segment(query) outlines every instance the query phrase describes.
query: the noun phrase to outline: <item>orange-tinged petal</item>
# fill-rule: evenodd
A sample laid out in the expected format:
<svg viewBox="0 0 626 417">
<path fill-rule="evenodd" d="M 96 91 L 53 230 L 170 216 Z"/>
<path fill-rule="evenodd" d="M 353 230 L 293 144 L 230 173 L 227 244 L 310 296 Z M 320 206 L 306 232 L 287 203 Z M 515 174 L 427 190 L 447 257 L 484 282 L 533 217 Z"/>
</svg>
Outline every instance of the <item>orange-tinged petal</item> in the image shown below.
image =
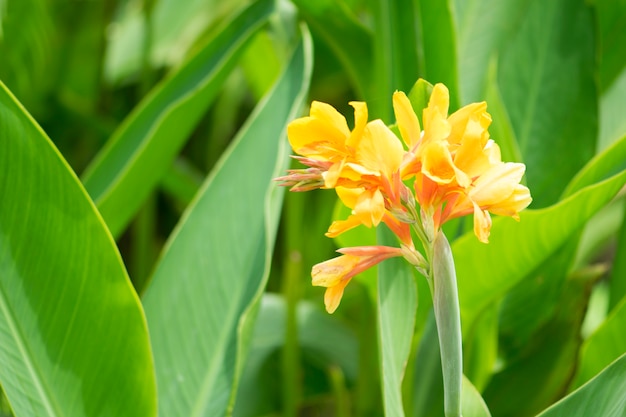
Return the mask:
<svg viewBox="0 0 626 417">
<path fill-rule="evenodd" d="M 393 107 L 398 127 L 402 138 L 409 149 L 413 149 L 420 139 L 421 131 L 419 121 L 406 94 L 400 91 L 396 91 L 393 95 Z"/>
<path fill-rule="evenodd" d="M 392 173 L 398 170 L 403 159 L 404 151 L 401 142 L 389 128 L 380 120 L 375 120 L 367 124 L 363 136 L 356 150 L 356 160 L 367 169 L 380 172 L 386 176 L 391 178 Z"/>
</svg>

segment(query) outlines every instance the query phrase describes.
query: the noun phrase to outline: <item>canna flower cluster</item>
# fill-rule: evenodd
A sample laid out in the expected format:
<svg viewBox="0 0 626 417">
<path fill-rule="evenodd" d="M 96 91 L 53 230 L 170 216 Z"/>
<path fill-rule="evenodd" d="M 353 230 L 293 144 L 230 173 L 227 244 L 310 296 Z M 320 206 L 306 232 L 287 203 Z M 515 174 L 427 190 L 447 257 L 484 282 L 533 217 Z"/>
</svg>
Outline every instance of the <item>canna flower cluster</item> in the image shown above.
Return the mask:
<svg viewBox="0 0 626 417">
<path fill-rule="evenodd" d="M 312 270 L 313 285 L 326 287 L 325 306 L 329 313 L 334 312 L 340 302 L 344 289 L 353 276 L 391 257 L 402 256 L 428 278 L 428 249 L 442 225 L 450 219 L 473 214 L 475 236 L 487 244 L 491 226 L 490 213 L 519 219 L 518 213 L 531 203 L 529 188 L 519 184 L 526 169 L 523 163 L 502 162 L 498 145 L 489 136 L 488 129 L 491 119 L 485 102 L 469 104 L 448 116 L 449 94 L 444 84 L 436 84 L 422 115 L 423 127 L 407 96 L 402 91 L 393 94 L 393 106 L 400 138 L 381 120 L 368 121 L 367 105 L 362 102 L 351 102 L 354 112 L 355 127 L 350 131 L 345 117 L 329 104 L 313 101 L 309 115 L 290 122 L 287 130 L 289 141 L 297 158 L 307 168 L 290 170 L 287 175 L 276 179 L 293 191 L 306 191 L 316 189 L 334 189 L 342 202 L 352 210 L 349 218 L 332 222 L 326 235 L 332 238 L 357 226 L 376 227 L 382 222 L 399 238 L 399 247 L 374 246 L 339 249 L 342 256 L 315 265 Z M 426 252 L 425 256 L 414 248 L 414 235 L 420 240 Z"/>
</svg>

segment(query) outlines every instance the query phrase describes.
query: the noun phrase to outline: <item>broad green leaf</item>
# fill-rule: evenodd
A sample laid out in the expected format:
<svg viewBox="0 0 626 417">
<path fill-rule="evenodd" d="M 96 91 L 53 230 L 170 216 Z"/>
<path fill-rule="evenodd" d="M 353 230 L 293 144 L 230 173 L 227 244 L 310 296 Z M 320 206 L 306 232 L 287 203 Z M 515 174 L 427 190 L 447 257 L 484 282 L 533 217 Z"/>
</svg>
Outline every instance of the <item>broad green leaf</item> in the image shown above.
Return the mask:
<svg viewBox="0 0 626 417">
<path fill-rule="evenodd" d="M 257 107 L 202 187 L 170 239 L 143 299 L 149 324 L 159 388 L 159 409 L 162 416 L 177 416 L 224 415 L 235 390 L 256 307 L 267 279 L 283 190 L 271 180 L 282 173 L 288 160 L 284 126 L 298 115 L 305 99 L 311 72 L 311 44 L 307 31 L 276 84 Z"/>
<path fill-rule="evenodd" d="M 594 52 L 593 20 L 590 8 L 581 0 L 558 0 L 547 2 L 540 0 L 532 0 L 520 28 L 503 49 L 498 66 L 500 90 L 520 147 L 523 159 L 527 166 L 527 181 L 533 195 L 533 208 L 540 208 L 555 203 L 569 181 L 595 153 L 597 130 L 597 98 L 596 83 L 593 76 Z"/>
<path fill-rule="evenodd" d="M 450 108 L 453 110 L 459 107 L 459 77 L 457 71 L 457 42 L 456 23 L 454 17 L 452 0 L 431 1 L 427 0 L 416 1 L 419 9 L 419 25 L 423 62 L 421 67 L 423 71 L 421 75 L 433 84 L 441 82 L 448 86 L 450 97 Z M 397 38 L 397 42 L 405 42 L 402 37 L 412 39 L 406 34 L 412 34 L 408 30 L 404 35 Z M 412 62 L 406 62 L 401 65 L 412 65 Z M 410 14 L 410 7 L 409 9 L 403 13 Z"/>
<path fill-rule="evenodd" d="M 277 295 L 267 293 L 263 295 L 260 309 L 253 333 L 250 350 L 242 376 L 242 381 L 239 387 L 233 415 L 240 417 L 259 415 L 263 410 L 259 408 L 273 396 L 267 379 L 263 379 L 262 367 L 271 355 L 283 346 L 285 337 L 286 304 L 284 299 Z M 315 358 L 316 362 L 328 367 L 339 366 L 349 380 L 354 381 L 359 370 L 357 357 L 358 349 L 357 341 L 350 328 L 340 321 L 336 320 L 309 302 L 300 302 L 297 308 L 298 337 L 301 349 Z M 266 412 L 276 411 L 269 408 Z"/>
<path fill-rule="evenodd" d="M 378 287 L 378 304 L 379 308 L 378 319 L 380 355 L 380 366 L 385 416 L 404 416 L 401 388 L 403 376 L 410 351 L 414 328 L 417 303 L 416 285 L 410 265 L 402 258 L 393 258 L 383 262 L 379 266 Z M 388 230 L 381 227 L 378 231 L 380 244 L 397 245 L 397 238 Z"/>
<path fill-rule="evenodd" d="M 620 301 L 626 297 L 626 213 L 626 202 L 623 206 L 622 219 L 622 223 L 619 230 L 614 261 L 611 269 L 610 278 L 610 285 L 609 310 L 613 310 L 618 305 Z"/>
<path fill-rule="evenodd" d="M 367 98 L 370 109 L 370 118 L 380 118 L 387 123 L 391 123 L 394 119 L 392 109 L 392 95 L 395 90 L 408 91 L 419 77 L 421 72 L 418 66 L 418 51 L 419 47 L 417 30 L 414 25 L 418 18 L 416 4 L 402 0 L 377 0 L 372 3 L 372 12 L 374 19 L 374 36 L 373 55 L 374 59 L 372 77 L 369 81 L 369 89 Z"/>
<path fill-rule="evenodd" d="M 617 305 L 606 320 L 584 343 L 581 350 L 581 354 L 579 364 L 576 375 L 572 384 L 572 388 L 578 387 L 586 382 L 602 369 L 626 351 L 626 334 L 624 330 L 626 327 L 626 298 L 623 298 L 621 302 Z"/>
<path fill-rule="evenodd" d="M 494 375 L 483 394 L 485 399 L 494 415 L 533 415 L 560 398 L 567 387 L 575 367 L 580 343 L 580 331 L 592 285 L 599 277 L 598 270 L 590 269 L 573 275 L 565 284 L 558 299 L 556 312 L 551 319 L 534 334 L 533 338 L 517 349 L 519 352 L 516 357 L 505 359 L 504 369 Z"/>
<path fill-rule="evenodd" d="M 364 27 L 342 1 L 322 1 L 294 0 L 300 14 L 310 27 L 313 33 L 325 42 L 337 57 L 349 75 L 355 90 L 360 97 L 364 97 L 372 81 L 370 68 L 373 54 L 373 44 L 372 33 Z"/>
<path fill-rule="evenodd" d="M 138 416 L 156 416 L 156 391 L 153 366 L 145 318 L 137 296 L 129 280 L 114 242 L 88 196 L 73 172 L 45 134 L 1 82 L 0 85 L 0 197 L 0 331 L 2 338 L 0 349 L 0 380 L 16 416 Z"/>
<path fill-rule="evenodd" d="M 599 78 L 601 88 L 603 91 L 609 87 L 626 67 L 626 58 L 623 52 L 623 46 L 626 41 L 626 1 L 622 0 L 596 0 L 592 2 L 595 8 L 595 15 L 597 22 L 597 29 L 599 41 Z"/>
<path fill-rule="evenodd" d="M 472 384 L 468 378 L 463 377 L 462 416 L 465 417 L 491 417 L 491 413 L 477 389 Z"/>
<path fill-rule="evenodd" d="M 618 139 L 626 135 L 626 118 L 623 117 L 623 110 L 626 105 L 626 69 L 624 69 L 614 83 L 603 92 L 600 98 L 599 107 L 599 134 L 597 146 L 597 150 L 603 150 Z"/>
<path fill-rule="evenodd" d="M 481 243 L 471 234 L 466 234 L 452 244 L 457 271 L 464 337 L 466 336 L 478 314 L 486 307 L 500 299 L 507 291 L 541 264 L 566 242 L 589 218 L 609 201 L 626 182 L 626 170 L 606 180 L 583 189 L 557 204 L 541 210 L 527 210 L 520 213 L 520 223 L 506 217 L 493 220 L 489 245 Z"/>
<path fill-rule="evenodd" d="M 261 0 L 243 11 L 231 21 L 200 51 L 174 74 L 162 82 L 142 101 L 122 124 L 83 175 L 83 183 L 94 200 L 113 235 L 119 236 L 145 199 L 158 183 L 217 93 L 247 42 L 266 20 L 273 9 L 273 1 Z"/>
<path fill-rule="evenodd" d="M 611 364 L 593 379 L 579 389 L 542 412 L 536 417 L 585 417 L 590 416 L 621 417 L 626 414 L 626 380 L 626 354 L 622 356 Z"/>
<path fill-rule="evenodd" d="M 570 196 L 575 192 L 587 186 L 603 180 L 626 169 L 626 135 L 619 140 L 615 142 L 598 154 L 583 167 L 570 182 L 564 192 L 562 198 Z"/>
</svg>

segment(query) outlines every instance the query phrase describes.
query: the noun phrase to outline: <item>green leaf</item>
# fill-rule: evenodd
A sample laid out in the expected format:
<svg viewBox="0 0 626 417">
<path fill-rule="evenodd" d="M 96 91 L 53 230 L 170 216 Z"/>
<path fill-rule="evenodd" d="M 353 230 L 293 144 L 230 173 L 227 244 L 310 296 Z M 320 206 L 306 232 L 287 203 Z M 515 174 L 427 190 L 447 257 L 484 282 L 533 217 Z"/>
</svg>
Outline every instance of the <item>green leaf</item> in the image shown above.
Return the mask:
<svg viewBox="0 0 626 417">
<path fill-rule="evenodd" d="M 159 388 L 159 409 L 162 416 L 223 415 L 229 406 L 229 400 L 236 387 L 256 308 L 267 279 L 283 190 L 271 180 L 282 173 L 287 164 L 286 124 L 298 115 L 305 99 L 311 73 L 311 45 L 308 33 L 304 32 L 303 41 L 299 44 L 280 79 L 257 107 L 205 183 L 172 235 L 143 299 L 149 324 Z"/>
<path fill-rule="evenodd" d="M 498 67 L 500 89 L 526 165 L 527 183 L 533 194 L 533 208 L 540 208 L 555 203 L 569 181 L 594 154 L 597 134 L 597 94 L 594 76 L 594 41 L 592 12 L 583 0 L 558 0 L 547 2 L 540 0 L 532 0 L 520 28 L 503 49 Z"/>
<path fill-rule="evenodd" d="M 599 123 L 599 134 L 597 146 L 597 150 L 603 150 L 616 140 L 626 135 L 626 118 L 623 117 L 623 110 L 626 105 L 626 70 L 625 68 L 612 85 L 603 92 L 600 98 L 599 107 L 600 114 Z"/>
<path fill-rule="evenodd" d="M 488 74 L 492 71 L 489 68 L 500 50 L 507 47 L 507 42 L 519 27 L 524 10 L 528 5 L 528 0 L 456 0 L 454 4 L 458 29 L 458 69 L 461 104 L 484 100 Z M 492 101 L 487 98 L 487 102 L 492 106 Z M 494 123 L 499 119 L 494 116 Z"/>
<path fill-rule="evenodd" d="M 275 294 L 267 293 L 263 295 L 260 309 L 253 333 L 250 350 L 242 376 L 242 381 L 239 387 L 234 412 L 234 416 L 252 416 L 259 415 L 259 405 L 272 395 L 266 390 L 267 380 L 263 380 L 262 368 L 272 353 L 281 348 L 285 340 L 286 304 L 283 298 Z M 297 316 L 299 344 L 304 351 L 315 357 L 316 361 L 322 363 L 328 367 L 339 366 L 349 380 L 354 380 L 358 372 L 358 343 L 350 328 L 340 321 L 336 320 L 309 302 L 299 302 L 297 309 Z"/>
<path fill-rule="evenodd" d="M 593 379 L 579 389 L 541 413 L 536 417 L 584 417 L 591 416 L 620 417 L 626 414 L 626 397 L 624 393 L 626 389 L 626 354 L 622 356 L 605 369 Z"/>
<path fill-rule="evenodd" d="M 457 69 L 457 40 L 456 25 L 452 9 L 451 0 L 432 1 L 428 0 L 421 0 L 416 2 L 418 8 L 421 45 L 423 52 L 423 71 L 421 75 L 431 83 L 443 83 L 448 87 L 450 96 L 450 108 L 455 109 L 459 107 L 459 83 Z M 406 38 L 409 31 L 405 31 L 404 36 L 396 38 L 398 42 L 403 42 L 402 37 Z M 411 65 L 413 62 L 406 62 L 401 65 Z M 403 12 L 408 15 L 410 11 L 409 7 L 409 11 Z"/>
<path fill-rule="evenodd" d="M 581 350 L 579 365 L 576 375 L 572 384 L 572 388 L 578 387 L 590 379 L 603 368 L 626 351 L 626 335 L 624 331 L 626 327 L 626 296 L 614 309 L 606 320 L 602 324 L 584 343 Z"/>
<path fill-rule="evenodd" d="M 606 180 L 583 189 L 557 204 L 548 208 L 539 210 L 526 210 L 520 214 L 520 222 L 505 218 L 494 219 L 491 231 L 490 244 L 484 244 L 478 241 L 473 234 L 466 234 L 453 243 L 453 249 L 457 271 L 464 338 L 470 330 L 473 322 L 483 309 L 500 299 L 507 291 L 541 264 L 566 242 L 586 221 L 612 198 L 626 182 L 626 170 Z M 493 262 L 494 258 L 500 261 Z"/>
<path fill-rule="evenodd" d="M 462 400 L 462 413 L 463 417 L 491 417 L 491 413 L 477 389 L 472 384 L 464 375 L 463 379 L 462 392 L 463 393 Z"/>
<path fill-rule="evenodd" d="M 373 76 L 369 81 L 370 88 L 367 96 L 370 107 L 371 118 L 380 118 L 390 124 L 394 119 L 392 109 L 392 93 L 397 90 L 408 91 L 413 85 L 420 74 L 418 66 L 418 36 L 415 26 L 417 19 L 417 9 L 415 3 L 402 0 L 378 0 L 373 3 L 372 12 L 374 19 L 374 61 Z"/>
<path fill-rule="evenodd" d="M 540 327 L 530 340 L 518 348 L 516 357 L 504 359 L 504 369 L 494 375 L 483 394 L 494 415 L 534 415 L 563 395 L 568 385 L 575 368 L 580 342 L 580 330 L 584 317 L 591 288 L 603 271 L 592 268 L 575 273 L 569 278 L 557 300 L 555 313 L 546 324 Z M 529 303 L 528 308 L 533 310 L 534 306 Z"/>
<path fill-rule="evenodd" d="M 385 415 L 399 417 L 404 416 L 401 388 L 403 376 L 410 351 L 413 334 L 417 304 L 416 284 L 410 265 L 402 258 L 393 258 L 385 261 L 379 265 L 378 288 L 378 300 L 379 312 L 378 317 L 380 353 L 381 357 L 380 365 Z M 379 244 L 397 245 L 397 238 L 388 230 L 382 227 L 378 229 Z"/>
<path fill-rule="evenodd" d="M 354 85 L 355 90 L 360 97 L 364 97 L 371 82 L 371 66 L 373 51 L 373 44 L 372 33 L 363 26 L 343 2 L 327 1 L 294 0 L 300 14 L 310 27 L 313 33 L 325 42 L 337 57 L 349 75 Z"/>
<path fill-rule="evenodd" d="M 610 86 L 624 69 L 626 66 L 626 58 L 623 53 L 622 46 L 626 41 L 626 1 L 622 0 L 597 0 L 593 2 L 595 9 L 595 16 L 597 20 L 597 27 L 599 42 L 599 73 L 600 85 L 603 91 Z"/>
<path fill-rule="evenodd" d="M 114 134 L 84 174 L 83 181 L 114 236 L 119 236 L 145 199 L 158 183 L 219 90 L 247 42 L 268 18 L 273 9 L 273 0 L 262 0 L 252 4 L 231 21 L 200 51 L 174 74 L 159 85 L 140 103 Z"/>
<path fill-rule="evenodd" d="M 0 331 L 2 338 L 0 349 L 0 380 L 16 416 L 156 416 L 156 386 L 146 324 L 141 306 L 127 275 L 116 247 L 102 220 L 73 172 L 41 129 L 0 82 L 0 193 L 2 200 L 0 207 Z"/>
<path fill-rule="evenodd" d="M 570 182 L 564 192 L 562 198 L 570 196 L 575 192 L 585 187 L 595 183 L 601 181 L 626 169 L 626 136 L 623 136 L 621 139 L 615 142 L 598 154 L 583 167 Z"/>
</svg>

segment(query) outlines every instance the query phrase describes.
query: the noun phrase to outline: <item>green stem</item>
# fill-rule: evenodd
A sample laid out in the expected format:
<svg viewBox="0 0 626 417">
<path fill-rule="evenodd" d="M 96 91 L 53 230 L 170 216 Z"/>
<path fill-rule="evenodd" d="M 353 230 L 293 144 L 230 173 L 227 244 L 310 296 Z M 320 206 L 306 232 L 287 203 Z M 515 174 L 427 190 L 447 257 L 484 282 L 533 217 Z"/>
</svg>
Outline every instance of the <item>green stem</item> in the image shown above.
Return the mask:
<svg viewBox="0 0 626 417">
<path fill-rule="evenodd" d="M 435 237 L 433 244 L 433 255 L 431 265 L 431 275 L 433 294 L 433 305 L 440 345 L 444 388 L 444 408 L 446 417 L 461 417 L 461 390 L 463 373 L 462 368 L 462 339 L 459 302 L 454 263 L 450 246 L 443 232 L 439 231 Z"/>
</svg>

